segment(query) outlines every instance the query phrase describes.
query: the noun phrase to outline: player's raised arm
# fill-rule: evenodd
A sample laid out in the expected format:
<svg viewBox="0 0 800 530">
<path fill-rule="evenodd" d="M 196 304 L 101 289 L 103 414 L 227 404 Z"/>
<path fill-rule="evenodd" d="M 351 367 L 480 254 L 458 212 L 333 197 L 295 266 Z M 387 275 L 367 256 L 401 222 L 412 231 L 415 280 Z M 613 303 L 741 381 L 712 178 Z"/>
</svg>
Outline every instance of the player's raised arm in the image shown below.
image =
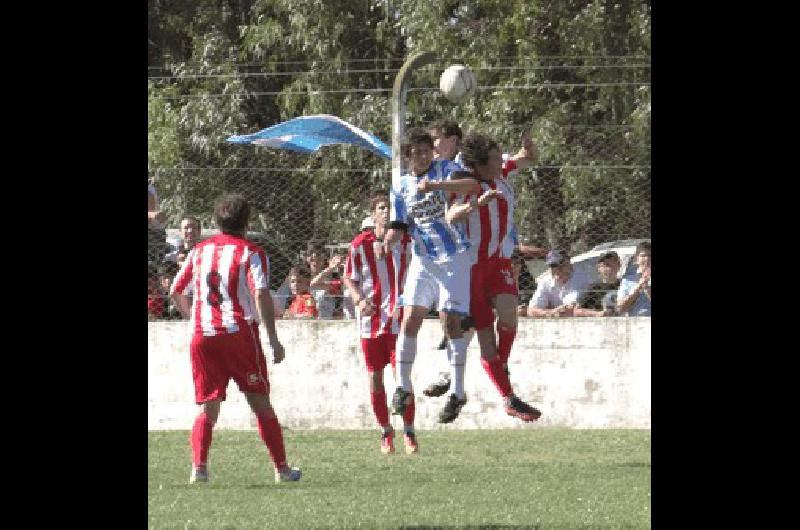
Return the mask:
<svg viewBox="0 0 800 530">
<path fill-rule="evenodd" d="M 518 170 L 529 168 L 538 161 L 538 148 L 534 142 L 529 131 L 527 131 L 523 134 L 522 141 L 522 145 L 519 151 L 509 159 L 517 166 L 511 170 L 517 169 Z"/>
</svg>

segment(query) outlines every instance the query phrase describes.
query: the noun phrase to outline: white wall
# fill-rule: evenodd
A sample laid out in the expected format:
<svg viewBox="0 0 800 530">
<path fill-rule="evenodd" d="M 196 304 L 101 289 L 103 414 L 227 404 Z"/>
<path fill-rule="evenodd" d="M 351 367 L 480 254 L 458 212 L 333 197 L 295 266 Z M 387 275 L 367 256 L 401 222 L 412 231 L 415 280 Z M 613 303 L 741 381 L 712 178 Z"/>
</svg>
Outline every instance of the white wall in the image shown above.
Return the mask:
<svg viewBox="0 0 800 530">
<path fill-rule="evenodd" d="M 518 396 L 540 409 L 543 415 L 534 426 L 565 426 L 579 428 L 650 428 L 650 317 L 521 319 L 509 363 L 512 384 Z M 265 347 L 270 371 L 271 398 L 281 424 L 291 428 L 376 429 L 370 403 L 367 376 L 354 321 L 277 321 L 278 333 L 286 349 L 286 358 L 280 365 L 271 364 L 269 347 Z M 420 429 L 518 428 L 528 425 L 504 414 L 500 397 L 480 365 L 477 339 L 472 341 L 468 353 L 465 384 L 469 401 L 455 422 L 444 427 L 435 421 L 445 398 L 426 398 L 420 391 L 447 367 L 445 353 L 434 349 L 442 337 L 438 321 L 425 320 L 418 338 L 418 352 L 411 379 L 417 389 L 415 426 Z M 150 322 L 148 332 L 148 426 L 149 430 L 190 429 L 196 413 L 188 349 L 190 336 L 187 322 Z M 231 381 L 217 427 L 232 429 L 255 429 L 255 419 L 235 384 Z M 384 373 L 388 401 L 395 386 L 389 367 Z M 396 428 L 403 425 L 399 417 L 392 417 Z"/>
</svg>

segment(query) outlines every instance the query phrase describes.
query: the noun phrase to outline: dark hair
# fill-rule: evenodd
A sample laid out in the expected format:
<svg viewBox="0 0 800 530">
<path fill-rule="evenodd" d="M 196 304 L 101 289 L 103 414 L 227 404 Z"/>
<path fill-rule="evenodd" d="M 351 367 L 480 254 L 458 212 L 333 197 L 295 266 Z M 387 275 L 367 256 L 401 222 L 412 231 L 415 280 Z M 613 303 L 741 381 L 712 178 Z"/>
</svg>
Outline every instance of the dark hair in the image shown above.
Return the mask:
<svg viewBox="0 0 800 530">
<path fill-rule="evenodd" d="M 296 264 L 291 268 L 289 272 L 289 276 L 295 275 L 300 278 L 304 278 L 311 279 L 311 272 L 307 265 L 303 264 Z"/>
<path fill-rule="evenodd" d="M 598 261 L 598 263 L 605 262 L 611 259 L 615 259 L 618 261 L 620 261 L 619 255 L 614 251 L 609 251 L 599 256 Z"/>
<path fill-rule="evenodd" d="M 373 212 L 379 202 L 389 202 L 389 197 L 388 193 L 384 190 L 380 189 L 372 192 L 370 196 L 369 201 L 370 209 L 369 207 L 370 212 Z"/>
<path fill-rule="evenodd" d="M 192 221 L 196 223 L 198 227 L 198 229 L 202 229 L 202 224 L 199 218 L 196 217 L 192 215 L 184 215 L 181 219 L 181 223 L 185 220 L 187 220 Z"/>
<path fill-rule="evenodd" d="M 411 128 L 406 131 L 405 137 L 402 143 L 401 150 L 404 156 L 409 157 L 410 155 L 411 148 L 418 144 L 426 144 L 433 148 L 433 140 L 429 133 L 425 130 L 417 127 L 418 128 Z"/>
<path fill-rule="evenodd" d="M 239 193 L 225 195 L 218 199 L 215 205 L 213 214 L 214 219 L 222 233 L 236 235 L 241 235 L 245 232 L 249 218 L 250 210 L 249 204 L 243 195 Z"/>
<path fill-rule="evenodd" d="M 461 129 L 457 122 L 447 119 L 440 119 L 435 122 L 428 128 L 429 130 L 436 129 L 440 131 L 444 137 L 457 136 L 460 141 L 464 137 Z"/>
<path fill-rule="evenodd" d="M 481 134 L 471 134 L 464 139 L 461 146 L 461 152 L 463 159 L 463 164 L 467 167 L 474 169 L 478 165 L 483 165 L 487 163 L 489 158 L 489 151 L 493 149 L 500 150 L 497 142 L 485 135 Z"/>
<path fill-rule="evenodd" d="M 642 242 L 640 242 L 636 247 L 634 256 L 638 255 L 642 250 L 646 250 L 647 252 L 651 252 L 651 243 L 646 241 Z"/>
</svg>

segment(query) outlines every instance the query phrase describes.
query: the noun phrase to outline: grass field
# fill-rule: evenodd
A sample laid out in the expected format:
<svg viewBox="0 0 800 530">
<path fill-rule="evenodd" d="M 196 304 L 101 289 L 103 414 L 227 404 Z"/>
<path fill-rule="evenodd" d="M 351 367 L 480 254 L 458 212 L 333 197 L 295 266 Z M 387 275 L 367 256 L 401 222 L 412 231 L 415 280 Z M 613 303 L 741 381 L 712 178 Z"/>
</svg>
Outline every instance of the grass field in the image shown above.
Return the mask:
<svg viewBox="0 0 800 530">
<path fill-rule="evenodd" d="M 148 514 L 150 528 L 361 528 L 435 527 L 458 528 L 650 528 L 650 430 L 577 430 L 548 428 L 519 430 L 419 431 L 420 455 L 405 456 L 401 436 L 396 437 L 397 454 L 381 456 L 376 431 L 284 431 L 288 460 L 304 468 L 301 482 L 274 484 L 271 462 L 257 432 L 215 431 L 209 460 L 210 484 L 187 485 L 191 462 L 187 431 L 149 432 Z"/>
</svg>

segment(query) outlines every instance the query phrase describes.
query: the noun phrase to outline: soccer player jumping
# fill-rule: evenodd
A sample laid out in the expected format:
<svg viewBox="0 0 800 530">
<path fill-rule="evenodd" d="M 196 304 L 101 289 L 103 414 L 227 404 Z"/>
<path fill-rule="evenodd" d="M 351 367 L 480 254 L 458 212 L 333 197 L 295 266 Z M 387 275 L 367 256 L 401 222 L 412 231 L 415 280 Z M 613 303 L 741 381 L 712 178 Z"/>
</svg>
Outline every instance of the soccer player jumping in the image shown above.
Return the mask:
<svg viewBox="0 0 800 530">
<path fill-rule="evenodd" d="M 513 392 L 508 375 L 507 364 L 517 328 L 517 288 L 510 259 L 514 248 L 514 194 L 512 186 L 505 177 L 517 168 L 517 163 L 512 160 L 504 164 L 498 143 L 484 135 L 472 134 L 463 141 L 462 148 L 463 164 L 471 171 L 454 173 L 448 182 L 435 182 L 424 179 L 419 183 L 419 191 L 440 190 L 458 194 L 462 197 L 451 208 L 450 217 L 455 221 L 466 219 L 471 249 L 475 262 L 471 271 L 470 312 L 474 320 L 481 352 L 481 364 L 503 399 L 506 413 L 527 422 L 539 419 L 541 412 L 519 399 Z M 482 204 L 474 197 L 491 192 L 499 193 L 499 198 L 491 203 Z M 497 315 L 498 342 L 494 332 L 495 311 Z M 529 139 L 525 138 L 526 148 L 533 148 Z"/>
<path fill-rule="evenodd" d="M 172 285 L 171 294 L 182 314 L 189 319 L 193 332 L 190 348 L 196 402 L 201 408 L 191 431 L 192 465 L 190 483 L 208 482 L 208 455 L 212 439 L 213 428 L 219 416 L 220 403 L 225 400 L 228 382 L 232 378 L 243 393 L 256 416 L 259 434 L 267 447 L 274 465 L 276 482 L 300 480 L 301 469 L 287 465 L 281 428 L 269 399 L 269 383 L 266 362 L 259 338 L 258 319 L 264 324 L 273 352 L 274 363 L 280 363 L 284 358 L 284 349 L 277 336 L 274 321 L 274 307 L 269 291 L 269 261 L 263 250 L 245 239 L 250 210 L 242 194 L 229 194 L 220 198 L 215 205 L 213 215 L 221 233 L 193 247 Z"/>
<path fill-rule="evenodd" d="M 456 419 L 467 400 L 464 389 L 464 373 L 467 347 L 460 321 L 469 313 L 470 299 L 469 277 L 472 261 L 468 251 L 470 246 L 463 223 L 454 223 L 450 217 L 448 195 L 442 191 L 419 192 L 418 183 L 424 179 L 433 182 L 448 180 L 452 172 L 460 169 L 452 160 L 433 160 L 433 141 L 429 133 L 421 128 L 408 129 L 401 151 L 409 163 L 410 171 L 393 183 L 391 194 L 390 228 L 385 239 L 385 252 L 390 252 L 405 230 L 414 241 L 412 257 L 400 302 L 404 309 L 396 347 L 399 376 L 399 385 L 394 394 L 392 402 L 392 414 L 403 414 L 414 398 L 410 375 L 417 349 L 416 338 L 424 318 L 433 304 L 437 302 L 437 310 L 446 314 L 446 332 L 449 345 L 452 349 L 451 368 L 453 389 L 438 417 L 440 423 L 450 423 Z M 498 194 L 494 190 L 481 195 L 477 202 L 484 205 Z"/>
<path fill-rule="evenodd" d="M 390 423 L 383 377 L 385 366 L 390 363 L 395 372 L 395 350 L 400 318 L 395 314 L 411 254 L 411 239 L 406 235 L 392 253 L 377 258 L 376 247 L 382 247 L 389 216 L 389 197 L 385 191 L 377 191 L 370 198 L 370 210 L 374 225 L 374 230 L 361 232 L 351 243 L 346 262 L 343 280 L 358 312 L 358 322 L 361 338 L 361 345 L 369 375 L 371 403 L 376 420 L 382 429 L 381 452 L 385 454 L 395 453 L 393 441 L 394 431 Z M 405 450 L 407 454 L 416 454 L 419 450 L 414 428 L 415 406 L 412 400 L 403 412 Z"/>
</svg>

